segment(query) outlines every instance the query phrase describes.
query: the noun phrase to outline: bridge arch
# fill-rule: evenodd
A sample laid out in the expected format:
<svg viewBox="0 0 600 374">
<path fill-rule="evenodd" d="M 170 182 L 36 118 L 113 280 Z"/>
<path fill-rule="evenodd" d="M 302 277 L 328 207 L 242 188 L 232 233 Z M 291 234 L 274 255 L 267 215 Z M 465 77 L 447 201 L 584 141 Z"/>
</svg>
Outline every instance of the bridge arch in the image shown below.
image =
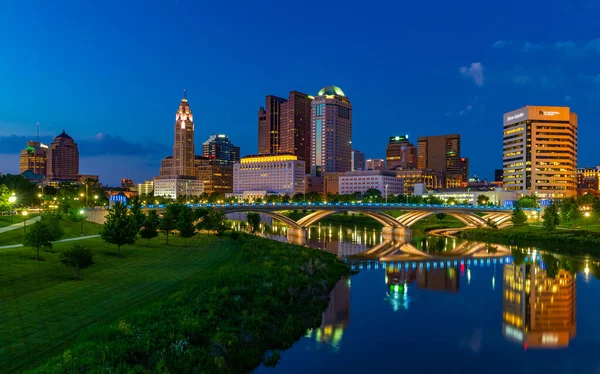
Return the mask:
<svg viewBox="0 0 600 374">
<path fill-rule="evenodd" d="M 398 217 L 396 220 L 406 227 L 410 227 L 419 221 L 428 217 L 435 214 L 442 213 L 455 217 L 468 226 L 482 226 L 486 225 L 486 220 L 479 216 L 473 213 L 467 212 L 445 211 L 413 211 Z"/>
<path fill-rule="evenodd" d="M 398 222 L 395 218 L 387 214 L 381 212 L 375 211 L 360 211 L 360 213 L 369 217 L 375 220 L 385 226 L 400 227 L 404 227 L 402 223 Z M 308 227 L 314 224 L 320 220 L 330 215 L 337 213 L 343 212 L 344 210 L 339 211 L 333 210 L 318 210 L 300 219 L 297 223 L 298 224 L 303 227 Z"/>
<path fill-rule="evenodd" d="M 253 212 L 266 215 L 292 228 L 298 229 L 302 229 L 302 226 L 292 219 L 282 214 L 273 211 L 257 209 L 253 209 L 251 206 L 246 208 L 226 211 L 226 213 L 236 213 Z"/>
</svg>

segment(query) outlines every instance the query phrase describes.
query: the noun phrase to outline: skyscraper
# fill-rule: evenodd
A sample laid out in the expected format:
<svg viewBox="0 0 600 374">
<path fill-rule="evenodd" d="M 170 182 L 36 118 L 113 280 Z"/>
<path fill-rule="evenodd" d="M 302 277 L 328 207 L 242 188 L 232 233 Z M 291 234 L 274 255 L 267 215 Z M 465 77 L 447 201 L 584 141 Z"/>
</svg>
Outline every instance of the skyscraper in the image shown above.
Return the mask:
<svg viewBox="0 0 600 374">
<path fill-rule="evenodd" d="M 258 150 L 259 154 L 275 154 L 280 152 L 280 128 L 281 122 L 280 107 L 286 100 L 282 98 L 270 95 L 266 96 L 266 106 L 259 109 L 258 114 L 258 123 L 259 127 L 258 136 Z"/>
<path fill-rule="evenodd" d="M 385 168 L 385 162 L 383 159 L 379 158 L 372 158 L 366 160 L 366 169 L 369 170 L 384 170 Z"/>
<path fill-rule="evenodd" d="M 212 164 L 233 167 L 233 164 L 240 161 L 240 147 L 236 146 L 228 139 L 227 135 L 221 134 L 215 134 L 210 136 L 208 140 L 203 143 L 203 156 L 211 158 L 215 160 Z"/>
<path fill-rule="evenodd" d="M 174 137 L 173 156 L 163 159 L 161 165 L 160 175 L 172 177 L 181 176 L 196 176 L 196 171 L 194 165 L 194 158 L 195 154 L 194 149 L 194 127 L 193 116 L 187 98 L 185 89 L 184 95 L 180 103 L 179 108 L 176 113 L 176 117 L 174 125 Z"/>
<path fill-rule="evenodd" d="M 20 158 L 20 173 L 30 170 L 36 174 L 46 176 L 47 154 L 48 146 L 37 141 L 29 141 L 26 148 L 21 151 Z"/>
<path fill-rule="evenodd" d="M 386 165 L 387 169 L 394 169 L 399 166 L 406 169 L 411 168 L 415 168 L 417 165 L 417 149 L 408 139 L 408 134 L 403 136 L 392 136 L 390 137 L 386 151 Z"/>
<path fill-rule="evenodd" d="M 47 166 L 46 174 L 48 179 L 52 181 L 77 181 L 79 173 L 79 154 L 77 145 L 72 138 L 63 130 L 61 134 L 54 138 L 48 149 Z"/>
<path fill-rule="evenodd" d="M 455 164 L 457 167 L 460 160 L 460 135 L 456 134 L 433 136 L 418 137 L 417 160 L 417 168 L 422 169 L 430 169 L 438 171 L 455 171 Z M 460 169 L 458 169 L 457 174 L 459 173 Z"/>
<path fill-rule="evenodd" d="M 291 91 L 288 100 L 280 105 L 280 131 L 279 135 L 280 143 L 280 153 L 288 153 L 296 155 L 298 159 L 305 161 L 306 167 L 306 173 L 310 173 L 310 140 L 311 118 L 311 106 L 313 97 L 309 95 L 295 91 Z"/>
<path fill-rule="evenodd" d="M 352 108 L 350 101 L 339 87 L 333 86 L 328 86 L 321 89 L 313 100 L 311 118 L 312 125 L 311 134 L 311 174 L 318 174 L 332 172 L 343 172 L 351 170 Z"/>
<path fill-rule="evenodd" d="M 526 106 L 504 115 L 503 168 L 503 180 L 505 189 L 515 191 L 520 195 L 535 194 L 542 199 L 551 199 L 568 197 L 576 194 L 577 182 L 578 130 L 577 115 L 568 107 Z"/>
<path fill-rule="evenodd" d="M 351 171 L 362 170 L 366 169 L 365 168 L 365 157 L 364 153 L 363 153 L 358 150 L 352 150 L 351 157 Z"/>
</svg>

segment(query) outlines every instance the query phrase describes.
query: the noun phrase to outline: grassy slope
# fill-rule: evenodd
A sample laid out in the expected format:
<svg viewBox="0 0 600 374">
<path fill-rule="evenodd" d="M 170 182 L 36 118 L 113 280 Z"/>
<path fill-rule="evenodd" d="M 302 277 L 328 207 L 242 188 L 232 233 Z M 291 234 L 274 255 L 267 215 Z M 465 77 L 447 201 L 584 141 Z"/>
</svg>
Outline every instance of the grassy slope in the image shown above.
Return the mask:
<svg viewBox="0 0 600 374">
<path fill-rule="evenodd" d="M 4 233 L 0 233 L 0 246 L 23 243 L 24 229 L 16 229 Z M 64 234 L 61 239 L 80 237 L 81 223 L 72 223 L 61 220 L 61 224 L 64 230 Z M 83 236 L 100 234 L 99 233 L 101 229 L 101 225 L 87 221 L 83 221 Z"/>
<path fill-rule="evenodd" d="M 0 228 L 5 227 L 11 225 L 11 216 L 0 216 Z M 23 221 L 25 217 L 21 215 L 22 214 L 17 214 L 12 217 L 12 224 L 14 224 L 19 223 Z M 27 220 L 35 217 L 39 214 L 34 213 L 30 213 L 30 214 L 26 216 Z"/>
<path fill-rule="evenodd" d="M 183 282 L 201 278 L 207 269 L 214 269 L 228 262 L 234 255 L 235 246 L 231 240 L 204 236 L 200 239 L 188 239 L 188 248 L 182 248 L 183 239 L 169 237 L 170 246 L 164 246 L 161 237 L 152 240 L 149 248 L 145 246 L 145 241 L 138 241 L 135 246 L 124 246 L 121 253 L 126 257 L 119 259 L 114 256 L 117 247 L 107 245 L 98 238 L 81 241 L 94 249 L 96 264 L 84 272 L 84 282 L 72 282 L 72 272 L 59 263 L 58 253 L 70 247 L 73 243 L 58 243 L 55 247 L 56 253 L 43 253 L 44 262 L 33 261 L 33 252 L 28 248 L 17 248 L 0 251 L 0 342 L 0 368 L 9 372 L 43 363 L 50 357 L 58 353 L 77 337 L 81 328 L 99 321 L 113 321 L 122 315 L 174 292 Z"/>
</svg>

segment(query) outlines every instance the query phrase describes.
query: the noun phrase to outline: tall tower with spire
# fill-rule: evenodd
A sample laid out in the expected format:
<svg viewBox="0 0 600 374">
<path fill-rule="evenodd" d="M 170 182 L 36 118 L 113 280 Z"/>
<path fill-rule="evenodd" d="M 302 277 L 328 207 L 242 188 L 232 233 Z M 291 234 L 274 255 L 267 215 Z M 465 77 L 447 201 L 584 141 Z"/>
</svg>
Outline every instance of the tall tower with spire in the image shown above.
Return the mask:
<svg viewBox="0 0 600 374">
<path fill-rule="evenodd" d="M 194 165 L 195 156 L 194 135 L 194 128 L 193 115 L 188 102 L 186 89 L 184 90 L 182 99 L 176 114 L 174 126 L 174 137 L 173 156 L 164 158 L 161 165 L 160 175 L 166 177 L 188 176 L 191 177 L 198 175 Z"/>
</svg>

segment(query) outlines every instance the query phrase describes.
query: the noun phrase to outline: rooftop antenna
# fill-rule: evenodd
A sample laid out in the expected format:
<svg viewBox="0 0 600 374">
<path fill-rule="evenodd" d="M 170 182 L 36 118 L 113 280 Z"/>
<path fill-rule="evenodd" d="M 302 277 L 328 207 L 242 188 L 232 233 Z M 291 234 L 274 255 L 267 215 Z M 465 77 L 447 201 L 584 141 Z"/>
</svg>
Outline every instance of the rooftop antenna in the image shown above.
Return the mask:
<svg viewBox="0 0 600 374">
<path fill-rule="evenodd" d="M 183 91 L 183 98 L 186 99 L 187 99 L 187 91 L 185 88 Z"/>
<path fill-rule="evenodd" d="M 40 126 L 39 122 L 36 123 L 37 129 L 37 142 L 39 142 L 39 124 Z"/>
</svg>

